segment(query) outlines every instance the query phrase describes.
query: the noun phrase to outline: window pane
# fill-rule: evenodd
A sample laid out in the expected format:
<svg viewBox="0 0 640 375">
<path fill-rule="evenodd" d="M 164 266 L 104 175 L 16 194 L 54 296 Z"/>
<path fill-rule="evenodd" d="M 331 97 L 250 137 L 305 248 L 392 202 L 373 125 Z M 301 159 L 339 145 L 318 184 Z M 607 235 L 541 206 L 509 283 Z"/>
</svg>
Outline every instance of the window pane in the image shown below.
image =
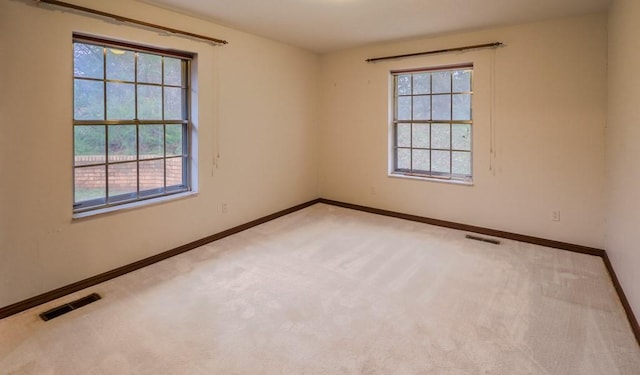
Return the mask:
<svg viewBox="0 0 640 375">
<path fill-rule="evenodd" d="M 108 145 L 109 161 L 113 162 L 131 160 L 136 160 L 136 125 L 110 125 L 108 128 Z"/>
<path fill-rule="evenodd" d="M 106 75 L 108 80 L 130 81 L 134 81 L 135 77 L 135 52 L 122 50 L 115 48 L 106 48 L 106 65 L 107 63 Z"/>
<path fill-rule="evenodd" d="M 144 120 L 162 120 L 162 89 L 160 86 L 138 85 L 138 118 Z"/>
<path fill-rule="evenodd" d="M 436 172 L 450 174 L 450 151 L 432 151 L 432 159 L 433 157 L 431 168 L 432 166 L 432 172 Z"/>
<path fill-rule="evenodd" d="M 433 120 L 451 120 L 451 95 L 434 95 L 432 98 L 432 116 Z"/>
<path fill-rule="evenodd" d="M 411 147 L 411 124 L 402 123 L 397 125 L 396 146 L 401 147 Z"/>
<path fill-rule="evenodd" d="M 130 120 L 135 118 L 135 97 L 134 84 L 116 83 L 107 83 L 107 120 Z"/>
<path fill-rule="evenodd" d="M 413 94 L 416 95 L 423 94 L 427 94 L 431 92 L 431 87 L 430 89 L 431 81 L 431 73 L 420 73 L 413 75 Z"/>
<path fill-rule="evenodd" d="M 397 115 L 396 119 L 399 120 L 410 120 L 411 118 L 411 104 L 412 98 L 409 96 L 405 97 L 401 97 L 397 98 Z"/>
<path fill-rule="evenodd" d="M 434 93 L 451 93 L 451 71 L 445 71 L 443 72 L 436 72 L 432 73 L 433 86 L 432 91 Z"/>
<path fill-rule="evenodd" d="M 174 58 L 164 57 L 164 83 L 167 85 L 182 86 L 182 64 L 181 60 Z"/>
<path fill-rule="evenodd" d="M 138 71 L 138 76 L 137 78 L 138 82 L 149 83 L 162 84 L 162 57 L 158 55 L 155 55 L 143 53 L 138 53 L 138 63 L 137 67 Z"/>
<path fill-rule="evenodd" d="M 170 158 L 166 159 L 166 187 L 175 186 L 184 186 L 185 182 L 183 179 L 183 172 L 186 165 L 186 158 L 179 157 L 181 158 Z"/>
<path fill-rule="evenodd" d="M 102 163 L 106 162 L 105 155 L 105 147 L 106 143 L 105 130 L 105 126 L 101 125 L 95 126 L 74 126 L 74 166 L 82 165 Z"/>
<path fill-rule="evenodd" d="M 181 156 L 186 154 L 186 150 L 184 148 L 183 130 L 186 125 L 178 125 L 166 125 L 166 150 L 167 156 Z"/>
<path fill-rule="evenodd" d="M 74 173 L 74 203 L 97 199 L 105 199 L 106 191 L 106 182 L 105 165 L 91 167 L 75 168 Z"/>
<path fill-rule="evenodd" d="M 471 120 L 471 94 L 454 94 L 453 97 L 453 120 L 463 120 L 467 121 Z"/>
<path fill-rule="evenodd" d="M 438 149 L 450 149 L 450 124 L 431 124 L 431 143 L 432 141 L 431 147 Z"/>
<path fill-rule="evenodd" d="M 164 127 L 161 125 L 139 125 L 139 155 L 140 159 L 164 157 Z"/>
<path fill-rule="evenodd" d="M 397 85 L 397 95 L 407 95 L 411 94 L 411 75 L 407 74 L 403 75 L 398 75 L 396 79 Z"/>
<path fill-rule="evenodd" d="M 412 141 L 412 147 L 417 148 L 430 148 L 430 126 L 427 124 L 413 124 Z"/>
<path fill-rule="evenodd" d="M 140 191 L 147 191 L 147 194 L 155 194 L 163 192 L 164 188 L 164 180 L 165 176 L 164 169 L 164 160 L 153 160 L 149 161 L 144 161 L 139 163 L 140 183 Z"/>
<path fill-rule="evenodd" d="M 452 170 L 452 174 L 459 174 L 467 176 L 471 175 L 471 152 L 457 152 L 453 151 L 452 154 L 452 163 L 453 161 Z"/>
<path fill-rule="evenodd" d="M 452 148 L 458 150 L 471 150 L 471 125 L 465 124 L 452 124 Z"/>
<path fill-rule="evenodd" d="M 453 92 L 471 92 L 471 70 L 459 70 L 453 72 Z"/>
<path fill-rule="evenodd" d="M 74 76 L 78 77 L 82 77 L 104 79 L 104 64 L 103 47 L 80 43 L 74 43 Z"/>
<path fill-rule="evenodd" d="M 99 81 L 91 81 L 79 79 L 74 79 L 74 119 L 79 120 L 104 120 L 104 95 L 103 82 Z"/>
<path fill-rule="evenodd" d="M 164 111 L 164 115 L 166 120 L 177 120 L 184 119 L 183 112 L 183 95 L 182 97 L 183 90 L 179 88 L 165 87 L 164 90 L 164 104 L 165 106 Z"/>
<path fill-rule="evenodd" d="M 413 120 L 426 120 L 430 119 L 431 112 L 430 95 L 425 95 L 421 96 L 413 96 Z"/>
<path fill-rule="evenodd" d="M 110 202 L 114 201 L 131 199 L 137 197 L 137 162 L 130 162 L 132 163 L 112 164 L 108 166 L 109 195 L 108 198 Z"/>
<path fill-rule="evenodd" d="M 414 172 L 428 172 L 430 169 L 430 150 L 413 150 L 412 164 L 412 168 Z"/>
<path fill-rule="evenodd" d="M 397 158 L 396 156 L 396 161 L 397 169 L 400 170 L 409 170 L 411 165 L 411 160 L 410 149 L 397 149 L 396 152 Z"/>
</svg>

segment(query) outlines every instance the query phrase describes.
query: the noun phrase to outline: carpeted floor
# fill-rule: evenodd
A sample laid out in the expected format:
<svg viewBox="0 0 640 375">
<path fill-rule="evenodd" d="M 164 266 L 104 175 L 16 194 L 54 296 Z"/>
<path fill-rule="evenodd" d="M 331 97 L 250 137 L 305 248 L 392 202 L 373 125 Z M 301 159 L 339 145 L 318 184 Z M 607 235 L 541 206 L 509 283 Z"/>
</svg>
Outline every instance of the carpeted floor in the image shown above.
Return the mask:
<svg viewBox="0 0 640 375">
<path fill-rule="evenodd" d="M 0 321 L 0 374 L 431 374 L 640 374 L 640 351 L 601 258 L 504 240 L 500 246 L 466 239 L 463 232 L 318 204 L 303 210 L 40 307 Z M 38 319 L 39 312 L 93 292 L 99 292 L 104 299 L 47 322 Z"/>
</svg>

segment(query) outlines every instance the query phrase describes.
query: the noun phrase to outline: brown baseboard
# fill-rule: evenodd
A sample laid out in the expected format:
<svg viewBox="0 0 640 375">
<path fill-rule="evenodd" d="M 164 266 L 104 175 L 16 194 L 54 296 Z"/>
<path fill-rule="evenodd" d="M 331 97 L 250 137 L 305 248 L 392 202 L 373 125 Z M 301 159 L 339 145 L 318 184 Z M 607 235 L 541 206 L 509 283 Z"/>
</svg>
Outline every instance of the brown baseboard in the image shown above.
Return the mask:
<svg viewBox="0 0 640 375">
<path fill-rule="evenodd" d="M 605 250 L 590 247 L 535 237 L 492 229 L 464 224 L 401 213 L 336 201 L 321 198 L 319 202 L 327 204 L 387 216 L 444 227 L 502 238 L 549 247 L 561 249 L 601 257 L 605 255 Z"/>
<path fill-rule="evenodd" d="M 621 285 L 618 279 L 614 269 L 610 260 L 607 253 L 605 252 L 603 259 L 605 265 L 611 278 L 612 282 L 622 304 L 626 314 L 628 320 L 631 326 L 632 330 L 639 345 L 640 345 L 640 326 L 636 317 L 632 309 Z"/>
<path fill-rule="evenodd" d="M 27 299 L 5 307 L 0 308 L 0 319 L 7 317 L 83 289 L 87 288 L 158 262 L 226 237 L 243 231 L 253 227 L 313 205 L 320 202 L 319 198 L 309 201 L 229 229 L 195 241 L 150 257 L 135 262 L 100 274 Z"/>
<path fill-rule="evenodd" d="M 622 304 L 635 337 L 640 346 L 640 326 L 631 307 L 605 250 L 530 236 L 491 229 L 441 220 L 401 213 L 369 207 L 321 198 L 318 202 L 326 204 L 402 219 L 476 233 L 528 243 L 564 250 L 601 257 L 611 278 L 615 289 Z"/>
</svg>

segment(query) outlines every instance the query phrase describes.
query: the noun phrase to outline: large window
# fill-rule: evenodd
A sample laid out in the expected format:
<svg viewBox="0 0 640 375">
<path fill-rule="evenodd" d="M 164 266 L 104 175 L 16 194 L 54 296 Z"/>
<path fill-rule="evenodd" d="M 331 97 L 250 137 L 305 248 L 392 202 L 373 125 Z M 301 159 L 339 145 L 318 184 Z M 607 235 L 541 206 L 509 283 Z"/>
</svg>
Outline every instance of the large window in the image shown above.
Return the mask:
<svg viewBox="0 0 640 375">
<path fill-rule="evenodd" d="M 469 182 L 472 178 L 472 112 L 471 108 L 472 86 L 472 65 L 445 69 L 431 69 L 392 72 L 394 88 L 391 163 L 391 174 L 396 175 L 412 176 Z"/>
<path fill-rule="evenodd" d="M 190 191 L 190 106 L 189 101 L 190 55 L 124 44 L 76 35 L 73 42 L 74 58 L 74 117 L 74 212 L 87 211 Z"/>
</svg>

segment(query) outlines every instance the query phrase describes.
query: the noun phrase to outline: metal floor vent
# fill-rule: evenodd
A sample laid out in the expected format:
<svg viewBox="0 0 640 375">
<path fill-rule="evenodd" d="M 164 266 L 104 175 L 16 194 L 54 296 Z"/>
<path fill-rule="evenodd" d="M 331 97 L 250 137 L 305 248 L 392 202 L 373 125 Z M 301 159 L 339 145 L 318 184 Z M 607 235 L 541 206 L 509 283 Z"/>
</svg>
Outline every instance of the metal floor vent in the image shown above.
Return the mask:
<svg viewBox="0 0 640 375">
<path fill-rule="evenodd" d="M 65 304 L 51 309 L 47 311 L 40 314 L 41 320 L 47 321 L 57 317 L 65 314 L 69 312 L 101 299 L 100 295 L 96 293 L 92 293 L 92 294 L 74 301 Z"/>
<path fill-rule="evenodd" d="M 497 245 L 501 244 L 500 243 L 500 241 L 494 239 L 471 235 L 466 235 L 465 237 L 468 239 L 491 243 Z"/>
</svg>

